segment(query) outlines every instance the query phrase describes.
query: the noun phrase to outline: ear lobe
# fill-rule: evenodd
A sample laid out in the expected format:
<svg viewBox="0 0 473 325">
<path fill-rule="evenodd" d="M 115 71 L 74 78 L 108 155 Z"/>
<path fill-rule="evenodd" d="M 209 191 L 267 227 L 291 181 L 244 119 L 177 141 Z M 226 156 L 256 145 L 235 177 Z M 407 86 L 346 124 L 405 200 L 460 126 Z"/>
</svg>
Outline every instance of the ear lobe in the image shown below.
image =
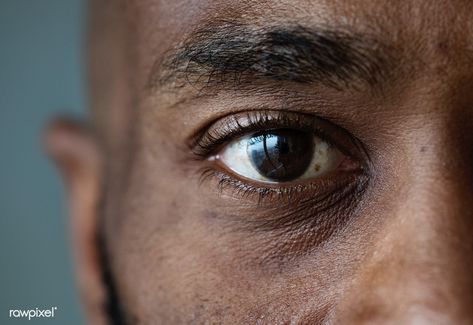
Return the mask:
<svg viewBox="0 0 473 325">
<path fill-rule="evenodd" d="M 105 311 L 106 299 L 106 293 L 102 277 L 102 266 L 97 242 L 98 236 L 98 219 L 97 210 L 101 193 L 101 159 L 97 144 L 88 128 L 83 123 L 69 120 L 59 120 L 50 124 L 47 130 L 45 138 L 45 146 L 48 153 L 56 163 L 63 176 L 68 192 L 70 215 L 70 226 L 76 273 L 80 294 L 87 313 L 88 324 L 106 324 L 107 320 Z"/>
</svg>

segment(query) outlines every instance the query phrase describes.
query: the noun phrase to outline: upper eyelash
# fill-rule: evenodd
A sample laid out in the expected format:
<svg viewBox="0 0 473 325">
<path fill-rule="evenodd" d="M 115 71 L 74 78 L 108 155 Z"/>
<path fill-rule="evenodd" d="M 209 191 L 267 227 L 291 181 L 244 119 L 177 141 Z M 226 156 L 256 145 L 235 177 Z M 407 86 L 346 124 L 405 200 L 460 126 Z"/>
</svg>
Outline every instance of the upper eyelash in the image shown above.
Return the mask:
<svg viewBox="0 0 473 325">
<path fill-rule="evenodd" d="M 192 141 L 190 145 L 190 149 L 198 158 L 205 159 L 212 155 L 218 148 L 230 140 L 238 137 L 253 131 L 260 131 L 261 129 L 280 128 L 282 127 L 300 129 L 314 134 L 318 136 L 328 143 L 332 143 L 331 139 L 322 129 L 317 127 L 316 122 L 316 118 L 307 114 L 280 112 L 261 111 L 254 112 L 250 111 L 243 115 L 229 117 L 233 123 L 228 123 L 221 128 L 210 128 L 199 135 L 196 140 Z M 240 122 L 243 117 L 250 122 L 244 125 Z"/>
</svg>

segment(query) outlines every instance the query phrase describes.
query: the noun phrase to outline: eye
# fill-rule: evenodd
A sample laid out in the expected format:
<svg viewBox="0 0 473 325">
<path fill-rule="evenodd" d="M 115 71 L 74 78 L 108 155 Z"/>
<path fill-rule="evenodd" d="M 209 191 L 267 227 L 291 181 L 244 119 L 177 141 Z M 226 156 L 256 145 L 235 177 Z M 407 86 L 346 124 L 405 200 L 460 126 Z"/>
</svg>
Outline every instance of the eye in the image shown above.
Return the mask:
<svg viewBox="0 0 473 325">
<path fill-rule="evenodd" d="M 269 183 L 278 183 L 318 177 L 328 172 L 338 168 L 347 157 L 335 147 L 312 133 L 300 130 L 287 128 L 280 128 L 261 131 L 244 135 L 228 143 L 215 158 L 235 173 L 243 177 L 251 180 Z"/>
</svg>

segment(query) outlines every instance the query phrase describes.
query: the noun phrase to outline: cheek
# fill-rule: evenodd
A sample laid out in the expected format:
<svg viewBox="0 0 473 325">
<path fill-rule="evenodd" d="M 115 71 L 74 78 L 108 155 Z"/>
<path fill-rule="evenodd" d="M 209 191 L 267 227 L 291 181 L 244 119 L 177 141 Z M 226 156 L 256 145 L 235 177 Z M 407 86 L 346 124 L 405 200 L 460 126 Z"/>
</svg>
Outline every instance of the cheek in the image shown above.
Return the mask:
<svg viewBox="0 0 473 325">
<path fill-rule="evenodd" d="M 319 322 L 329 311 L 342 286 L 341 273 L 345 271 L 340 267 L 328 277 L 326 271 L 342 260 L 341 254 L 329 254 L 326 249 L 280 263 L 273 257 L 270 263 L 263 262 L 262 256 L 271 252 L 280 251 L 279 256 L 284 257 L 291 253 L 281 251 L 280 243 L 286 241 L 281 234 L 264 235 L 235 230 L 231 225 L 223 222 L 222 209 L 203 195 L 196 182 L 173 170 L 150 177 L 149 166 L 143 166 L 142 173 L 132 181 L 126 198 L 120 224 L 111 241 L 119 293 L 128 312 L 142 322 L 167 323 L 180 323 L 206 321 L 233 323 L 253 323 L 262 318 L 269 323 L 288 321 L 287 317 L 297 317 L 300 321 Z M 155 163 L 152 167 L 158 169 Z"/>
<path fill-rule="evenodd" d="M 230 304 L 229 298 L 236 296 L 229 283 L 231 278 L 229 262 L 232 258 L 232 252 L 219 249 L 219 238 L 208 233 L 211 227 L 195 220 L 208 218 L 198 214 L 190 203 L 193 199 L 183 195 L 183 203 L 175 203 L 172 199 L 168 201 L 164 197 L 157 202 L 148 205 L 148 209 L 136 210 L 132 217 L 141 220 L 137 222 L 125 222 L 119 241 L 116 246 L 117 274 L 122 296 L 129 311 L 144 322 L 169 323 L 185 323 L 196 320 L 202 316 L 206 320 L 211 316 L 226 315 L 222 310 Z M 245 294 L 244 289 L 239 292 Z"/>
<path fill-rule="evenodd" d="M 112 258 L 112 267 L 117 282 L 119 294 L 127 312 L 133 317 L 146 323 L 186 323 L 204 317 L 204 319 L 226 317 L 236 312 L 241 304 L 236 304 L 234 299 L 239 294 L 244 296 L 247 291 L 243 287 L 245 282 L 243 278 L 236 279 L 234 264 L 240 264 L 233 259 L 234 250 L 223 243 L 227 240 L 221 229 L 217 229 L 212 214 L 203 210 L 206 204 L 199 195 L 198 181 L 187 178 L 176 165 L 160 159 L 140 159 L 135 167 L 129 186 L 123 199 L 113 201 L 122 203 L 118 214 L 105 216 L 108 221 L 107 231 Z M 224 312 L 229 306 L 233 306 L 230 313 Z"/>
<path fill-rule="evenodd" d="M 173 152 L 161 141 L 152 152 L 138 152 L 127 189 L 122 189 L 122 197 L 110 201 L 118 204 L 117 213 L 107 215 L 107 231 L 111 250 L 112 266 L 117 283 L 119 295 L 127 312 L 135 319 L 144 323 L 159 323 L 166 324 L 195 322 L 236 323 L 254 323 L 262 319 L 267 323 L 278 323 L 289 322 L 295 319 L 300 322 L 317 323 L 330 311 L 335 300 L 351 277 L 356 259 L 357 243 L 352 240 L 361 236 L 354 234 L 336 242 L 325 245 L 316 250 L 302 250 L 294 246 L 294 239 L 281 232 L 263 232 L 244 230 L 222 220 L 229 220 L 228 197 L 221 196 L 216 201 L 212 188 L 200 183 L 198 175 L 191 173 L 178 163 L 179 159 L 171 159 Z M 239 218 L 253 217 L 250 209 L 233 208 L 231 212 Z M 294 250 L 305 252 L 292 257 Z M 269 263 L 263 256 L 272 256 Z M 295 239 L 303 246 L 303 240 Z"/>
</svg>

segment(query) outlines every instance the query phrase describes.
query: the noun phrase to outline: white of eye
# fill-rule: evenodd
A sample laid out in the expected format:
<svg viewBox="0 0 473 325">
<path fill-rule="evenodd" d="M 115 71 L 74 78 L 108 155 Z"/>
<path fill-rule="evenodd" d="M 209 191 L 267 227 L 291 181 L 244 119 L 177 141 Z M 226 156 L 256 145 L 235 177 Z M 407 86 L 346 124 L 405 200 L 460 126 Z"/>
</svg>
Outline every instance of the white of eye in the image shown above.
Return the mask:
<svg viewBox="0 0 473 325">
<path fill-rule="evenodd" d="M 254 166 L 248 153 L 247 148 L 249 142 L 253 135 L 251 134 L 240 137 L 234 140 L 224 147 L 218 155 L 214 157 L 235 173 L 245 178 L 266 183 L 280 183 L 261 174 Z M 336 169 L 344 158 L 344 156 L 337 148 L 318 137 L 314 136 L 313 142 L 314 146 L 313 154 L 310 163 L 304 172 L 297 180 L 303 179 L 316 178 L 332 170 Z"/>
</svg>

